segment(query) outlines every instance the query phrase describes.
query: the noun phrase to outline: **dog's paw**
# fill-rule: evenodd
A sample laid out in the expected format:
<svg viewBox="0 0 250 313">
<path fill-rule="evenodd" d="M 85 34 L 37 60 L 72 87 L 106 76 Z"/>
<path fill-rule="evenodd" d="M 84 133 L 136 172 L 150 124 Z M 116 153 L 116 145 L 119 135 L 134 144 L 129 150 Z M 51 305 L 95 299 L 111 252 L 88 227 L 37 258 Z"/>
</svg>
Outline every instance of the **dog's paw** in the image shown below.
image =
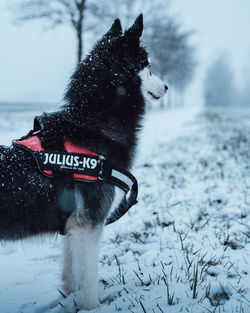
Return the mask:
<svg viewBox="0 0 250 313">
<path fill-rule="evenodd" d="M 98 297 L 95 297 L 91 296 L 87 297 L 83 295 L 78 292 L 76 296 L 77 302 L 76 300 L 78 309 L 81 309 L 90 310 L 98 308 L 100 305 L 100 303 Z"/>
<path fill-rule="evenodd" d="M 100 306 L 100 302 L 98 301 L 91 301 L 88 303 L 85 302 L 84 307 L 82 307 L 86 310 L 90 310 L 98 308 Z"/>
<path fill-rule="evenodd" d="M 81 307 L 86 310 L 90 310 L 98 308 L 100 305 L 100 303 L 98 299 L 90 299 L 86 300 L 86 299 L 81 302 Z"/>
<path fill-rule="evenodd" d="M 74 292 L 73 283 L 68 279 L 63 279 L 63 282 L 61 288 L 62 286 L 62 292 L 66 295 L 64 296 L 69 296 L 70 294 Z M 61 291 L 60 293 L 62 294 Z"/>
</svg>

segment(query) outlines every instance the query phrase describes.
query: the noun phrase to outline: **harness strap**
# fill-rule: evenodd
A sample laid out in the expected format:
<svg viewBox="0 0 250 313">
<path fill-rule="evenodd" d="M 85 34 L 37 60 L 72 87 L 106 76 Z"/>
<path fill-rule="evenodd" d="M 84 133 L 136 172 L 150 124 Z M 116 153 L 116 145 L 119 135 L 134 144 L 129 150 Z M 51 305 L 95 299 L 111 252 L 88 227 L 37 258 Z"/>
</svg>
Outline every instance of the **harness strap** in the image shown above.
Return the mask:
<svg viewBox="0 0 250 313">
<path fill-rule="evenodd" d="M 99 178 L 118 187 L 124 191 L 126 195 L 123 200 L 118 207 L 108 219 L 106 222 L 106 225 L 113 223 L 119 219 L 128 212 L 130 208 L 134 205 L 138 203 L 137 199 L 138 193 L 138 184 L 136 178 L 129 172 L 125 170 L 115 167 L 108 161 L 104 159 L 103 168 L 103 173 Z"/>
<path fill-rule="evenodd" d="M 111 224 L 115 222 L 127 213 L 132 206 L 138 203 L 137 199 L 138 193 L 138 185 L 137 181 L 135 181 L 131 188 L 129 195 L 129 198 L 125 197 L 119 206 L 108 219 L 107 218 L 106 225 L 107 225 Z"/>
</svg>

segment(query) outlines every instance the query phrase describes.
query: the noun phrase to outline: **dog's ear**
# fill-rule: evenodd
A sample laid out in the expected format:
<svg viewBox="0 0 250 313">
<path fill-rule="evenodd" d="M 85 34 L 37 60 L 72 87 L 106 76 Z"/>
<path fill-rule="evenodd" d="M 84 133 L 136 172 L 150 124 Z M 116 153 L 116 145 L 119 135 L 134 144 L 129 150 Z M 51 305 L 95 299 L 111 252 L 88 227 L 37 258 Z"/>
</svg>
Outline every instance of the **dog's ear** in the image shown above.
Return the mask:
<svg viewBox="0 0 250 313">
<path fill-rule="evenodd" d="M 126 33 L 127 35 L 132 37 L 140 39 L 139 38 L 141 37 L 143 29 L 143 14 L 140 14 L 137 18 L 132 26 L 128 29 Z"/>
<path fill-rule="evenodd" d="M 121 24 L 119 19 L 115 19 L 115 20 L 112 25 L 110 29 L 106 34 L 105 36 L 108 37 L 113 37 L 118 36 L 122 34 L 122 29 Z"/>
</svg>

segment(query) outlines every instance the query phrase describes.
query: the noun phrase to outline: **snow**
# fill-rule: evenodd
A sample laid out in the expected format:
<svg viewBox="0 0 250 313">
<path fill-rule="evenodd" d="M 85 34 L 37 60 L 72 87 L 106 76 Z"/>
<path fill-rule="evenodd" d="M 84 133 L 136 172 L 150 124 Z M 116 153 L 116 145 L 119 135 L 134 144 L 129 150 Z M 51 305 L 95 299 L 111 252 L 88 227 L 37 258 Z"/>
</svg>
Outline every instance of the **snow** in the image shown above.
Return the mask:
<svg viewBox="0 0 250 313">
<path fill-rule="evenodd" d="M 133 172 L 139 181 L 139 203 L 125 216 L 114 224 L 106 227 L 102 244 L 99 275 L 99 292 L 102 303 L 100 307 L 90 312 L 108 313 L 121 312 L 147 313 L 208 312 L 250 312 L 250 225 L 249 214 L 250 192 L 249 164 L 250 154 L 250 111 L 236 109 L 227 112 L 223 109 L 210 111 L 187 107 L 149 113 L 145 121 L 145 127 L 142 133 L 135 167 Z M 75 301 L 77 294 L 65 299 L 60 295 L 61 247 L 61 235 L 51 237 L 33 238 L 17 242 L 3 242 L 0 247 L 0 313 L 55 313 L 76 312 Z M 11 140 L 27 132 L 32 126 L 31 116 L 40 112 L 0 112 L 0 144 L 9 144 Z"/>
</svg>

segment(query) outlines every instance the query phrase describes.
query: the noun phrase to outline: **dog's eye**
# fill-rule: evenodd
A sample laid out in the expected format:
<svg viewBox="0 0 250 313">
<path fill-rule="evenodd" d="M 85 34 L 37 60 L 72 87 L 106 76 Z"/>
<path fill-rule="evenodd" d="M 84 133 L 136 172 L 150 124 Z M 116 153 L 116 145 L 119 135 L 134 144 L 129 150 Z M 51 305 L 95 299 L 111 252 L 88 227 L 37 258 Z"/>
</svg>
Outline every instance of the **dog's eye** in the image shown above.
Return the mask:
<svg viewBox="0 0 250 313">
<path fill-rule="evenodd" d="M 152 76 L 151 70 L 150 72 L 149 70 L 149 75 Z"/>
</svg>

